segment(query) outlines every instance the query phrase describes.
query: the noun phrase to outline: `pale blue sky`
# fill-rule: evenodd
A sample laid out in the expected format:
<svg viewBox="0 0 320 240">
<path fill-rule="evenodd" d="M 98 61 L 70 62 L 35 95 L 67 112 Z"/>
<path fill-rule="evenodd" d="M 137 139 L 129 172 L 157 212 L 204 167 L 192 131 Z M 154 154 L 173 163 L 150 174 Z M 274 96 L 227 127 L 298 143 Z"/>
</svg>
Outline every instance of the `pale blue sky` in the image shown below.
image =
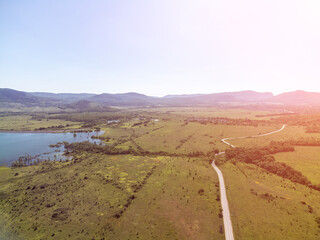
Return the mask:
<svg viewBox="0 0 320 240">
<path fill-rule="evenodd" d="M 218 0 L 155 0 L 109 1 L 27 0 L 0 0 L 0 86 L 26 91 L 114 93 L 133 91 L 155 96 L 162 96 L 167 94 L 202 93 L 245 90 L 270 91 L 276 93 L 300 89 L 310 91 L 320 91 L 320 1 L 270 0 L 266 1 L 246 0 Z"/>
</svg>

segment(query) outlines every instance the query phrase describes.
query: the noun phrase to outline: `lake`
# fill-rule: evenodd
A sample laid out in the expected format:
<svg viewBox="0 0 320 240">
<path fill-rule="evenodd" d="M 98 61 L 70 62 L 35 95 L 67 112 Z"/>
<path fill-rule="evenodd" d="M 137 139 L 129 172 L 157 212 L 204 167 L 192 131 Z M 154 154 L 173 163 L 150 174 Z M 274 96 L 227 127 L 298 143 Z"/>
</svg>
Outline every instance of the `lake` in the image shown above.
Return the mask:
<svg viewBox="0 0 320 240">
<path fill-rule="evenodd" d="M 0 133 L 0 166 L 11 166 L 11 162 L 18 160 L 19 157 L 27 155 L 36 156 L 41 159 L 60 160 L 64 160 L 67 158 L 62 155 L 63 153 L 64 147 L 54 148 L 49 147 L 50 144 L 54 144 L 65 141 L 70 143 L 77 142 L 86 141 L 95 142 L 99 145 L 101 141 L 97 139 L 92 139 L 91 136 L 95 136 L 103 134 L 103 132 L 93 132 L 89 133 L 83 132 L 76 133 L 76 137 L 73 133 L 13 133 Z"/>
</svg>

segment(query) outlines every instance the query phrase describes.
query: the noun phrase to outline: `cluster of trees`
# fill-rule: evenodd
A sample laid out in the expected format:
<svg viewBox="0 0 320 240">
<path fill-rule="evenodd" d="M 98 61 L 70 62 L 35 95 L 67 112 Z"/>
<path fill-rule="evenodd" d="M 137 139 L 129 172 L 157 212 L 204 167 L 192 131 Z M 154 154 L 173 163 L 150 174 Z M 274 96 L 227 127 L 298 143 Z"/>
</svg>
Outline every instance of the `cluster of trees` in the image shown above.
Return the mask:
<svg viewBox="0 0 320 240">
<path fill-rule="evenodd" d="M 296 114 L 281 116 L 276 118 L 271 118 L 269 121 L 273 123 L 282 123 L 280 124 L 286 123 L 291 125 L 302 126 L 306 127 L 306 131 L 310 132 L 311 133 L 316 131 L 319 130 L 320 126 L 320 114 L 318 113 L 308 113 L 306 114 Z M 292 115 L 293 115 L 295 116 L 293 117 Z"/>
<path fill-rule="evenodd" d="M 140 184 L 136 184 L 132 186 L 135 194 L 139 192 L 138 191 L 142 189 L 142 188 L 146 183 L 148 179 L 153 173 L 156 167 L 157 166 L 153 166 L 149 172 L 146 175 L 143 180 Z M 136 197 L 136 195 L 131 195 L 127 200 L 127 201 L 124 205 L 122 210 L 119 211 L 112 216 L 115 218 L 120 218 L 123 214 L 128 208 L 132 203 L 132 202 Z"/>
<path fill-rule="evenodd" d="M 314 138 L 299 138 L 301 139 L 287 141 L 287 143 L 295 146 L 320 146 L 320 139 Z"/>
<path fill-rule="evenodd" d="M 48 119 L 59 119 L 67 121 L 77 122 L 81 122 L 85 124 L 91 124 L 92 126 L 96 125 L 100 123 L 104 123 L 108 121 L 117 119 L 120 120 L 127 119 L 135 117 L 137 117 L 137 115 L 131 113 L 119 112 L 116 110 L 112 112 L 94 112 L 74 113 L 53 114 L 49 113 Z"/>
<path fill-rule="evenodd" d="M 272 141 L 269 145 L 269 146 L 261 148 L 237 148 L 227 149 L 226 152 L 225 151 L 227 159 L 237 158 L 236 159 L 242 162 L 250 163 L 254 163 L 255 159 L 262 157 L 260 156 L 264 156 L 281 152 L 290 152 L 294 151 L 294 147 L 289 143 L 287 142 L 278 142 Z"/>
<path fill-rule="evenodd" d="M 186 139 L 182 139 L 181 138 L 180 143 L 177 147 L 176 145 L 176 150 L 182 147 L 182 145 L 188 141 L 192 138 L 192 135 L 189 135 Z"/>
<path fill-rule="evenodd" d="M 33 159 L 31 156 L 27 155 L 26 156 L 20 157 L 16 161 L 12 162 L 11 166 L 14 167 L 22 167 L 32 165 Z"/>
<path fill-rule="evenodd" d="M 258 124 L 263 124 L 267 122 L 265 120 L 261 120 L 243 119 L 237 119 L 218 117 L 210 117 L 206 118 L 190 118 L 184 121 L 189 122 L 197 122 L 201 124 L 216 124 L 233 125 L 254 126 L 258 126 Z"/>
<path fill-rule="evenodd" d="M 94 143 L 90 143 L 89 141 L 83 141 L 85 142 L 69 143 L 65 142 L 64 145 L 66 154 L 67 153 L 77 153 L 85 151 L 86 152 L 98 153 L 102 153 L 112 155 L 122 154 L 120 153 L 124 150 L 117 149 L 113 147 L 109 146 L 98 145 Z"/>
<path fill-rule="evenodd" d="M 143 126 L 147 126 L 147 124 L 151 121 L 149 120 L 145 120 L 147 121 L 138 122 L 133 124 L 132 127 L 140 126 L 145 125 Z"/>
<path fill-rule="evenodd" d="M 44 119 L 46 119 L 48 122 L 48 118 L 47 120 L 46 117 L 43 115 L 30 115 L 32 116 L 31 119 L 31 120 L 42 121 Z"/>
<path fill-rule="evenodd" d="M 318 125 L 313 125 L 311 126 L 307 126 L 305 132 L 308 133 L 320 133 L 320 126 Z"/>
<path fill-rule="evenodd" d="M 274 117 L 283 116 L 287 116 L 298 115 L 295 113 L 274 113 L 272 114 L 259 114 L 255 116 L 258 117 Z"/>
<path fill-rule="evenodd" d="M 63 129 L 64 127 L 68 127 L 70 125 L 67 124 L 66 126 L 62 125 L 53 126 L 45 127 L 36 128 L 35 130 L 37 131 L 37 130 L 41 131 L 42 130 L 48 130 Z"/>
<path fill-rule="evenodd" d="M 24 167 L 28 166 L 37 165 L 41 162 L 46 161 L 50 161 L 50 158 L 46 159 L 40 159 L 36 157 L 38 156 L 34 157 L 30 156 L 31 155 L 25 155 L 27 156 L 22 156 L 18 158 L 19 159 L 11 163 L 11 167 Z"/>
<path fill-rule="evenodd" d="M 121 155 L 128 154 L 142 156 L 160 156 L 183 157 L 213 157 L 216 151 L 206 153 L 199 151 L 197 151 L 185 154 L 174 153 L 170 153 L 163 151 L 152 152 L 141 149 L 136 150 L 132 148 L 125 150 L 116 148 L 112 146 L 102 145 L 98 145 L 94 143 L 90 143 L 89 141 L 83 141 L 85 142 L 70 143 L 64 142 L 65 151 L 67 154 L 84 152 L 99 153 L 110 155 Z"/>
<path fill-rule="evenodd" d="M 272 173 L 287 179 L 291 180 L 292 182 L 299 183 L 305 185 L 310 185 L 311 183 L 306 177 L 302 175 L 302 173 L 296 170 L 284 163 L 276 162 L 274 157 L 269 155 L 281 152 L 285 152 L 294 151 L 294 147 L 286 142 L 273 142 L 267 147 L 257 149 L 249 148 L 238 148 L 230 149 L 226 150 L 226 159 L 229 160 L 234 159 L 237 161 L 254 164 Z"/>
<path fill-rule="evenodd" d="M 100 136 L 102 135 L 96 136 L 92 135 L 91 138 L 92 139 L 98 139 L 102 140 L 106 142 L 110 141 L 111 138 L 106 136 Z"/>
<path fill-rule="evenodd" d="M 64 142 L 59 142 L 55 144 L 50 144 L 49 147 L 52 148 L 58 148 L 62 146 L 63 144 L 64 146 Z"/>
<path fill-rule="evenodd" d="M 316 185 L 312 184 L 307 185 L 311 188 L 316 189 L 314 190 L 320 191 L 320 184 Z"/>
</svg>

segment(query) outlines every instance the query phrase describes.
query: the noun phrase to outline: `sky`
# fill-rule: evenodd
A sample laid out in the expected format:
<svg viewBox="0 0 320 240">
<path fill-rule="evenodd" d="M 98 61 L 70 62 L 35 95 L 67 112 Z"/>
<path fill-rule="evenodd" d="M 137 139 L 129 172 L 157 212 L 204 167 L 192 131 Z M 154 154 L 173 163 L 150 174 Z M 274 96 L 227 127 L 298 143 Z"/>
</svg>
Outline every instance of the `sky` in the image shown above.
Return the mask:
<svg viewBox="0 0 320 240">
<path fill-rule="evenodd" d="M 297 90 L 316 91 L 320 92 L 320 0 L 270 0 L 266 1 L 248 0 L 125 0 L 121 1 L 111 0 L 96 1 L 72 0 L 27 0 L 0 0 L 0 88 L 10 88 L 23 91 L 66 92 L 112 93 L 137 92 L 153 96 L 163 96 L 169 94 L 210 93 L 249 90 L 278 93 Z"/>
</svg>

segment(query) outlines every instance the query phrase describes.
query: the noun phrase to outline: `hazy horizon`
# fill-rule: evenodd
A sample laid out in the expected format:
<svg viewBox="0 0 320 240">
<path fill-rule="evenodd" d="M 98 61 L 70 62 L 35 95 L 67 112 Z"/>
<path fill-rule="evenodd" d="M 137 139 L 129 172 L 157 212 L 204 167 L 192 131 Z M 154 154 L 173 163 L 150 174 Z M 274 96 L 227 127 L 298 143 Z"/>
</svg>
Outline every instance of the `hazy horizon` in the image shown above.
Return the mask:
<svg viewBox="0 0 320 240">
<path fill-rule="evenodd" d="M 306 91 L 320 91 L 320 85 L 315 84 L 320 78 L 320 70 L 318 66 L 320 61 L 319 33 L 320 17 L 320 3 L 316 1 L 276 1 L 260 2 L 248 0 L 242 2 L 231 0 L 222 2 L 205 0 L 196 2 L 179 0 L 173 1 L 129 1 L 125 3 L 117 2 L 56 1 L 52 3 L 35 0 L 31 1 L 1 1 L 0 6 L 0 72 L 1 86 L 28 92 L 89 92 L 100 93 L 137 92 L 152 96 L 162 96 L 170 94 L 185 94 L 239 91 L 250 89 L 261 92 L 271 92 L 275 94 L 302 89 Z"/>
<path fill-rule="evenodd" d="M 132 92 L 134 91 L 128 92 L 112 92 L 114 93 L 108 92 L 68 92 L 64 91 L 60 92 L 46 91 L 26 91 L 18 89 L 6 88 L 3 89 L 9 89 L 23 92 L 32 93 L 43 93 L 62 94 L 97 94 L 95 95 L 104 94 L 121 94 L 132 93 L 136 93 L 152 97 L 159 97 L 159 98 L 168 96 L 172 96 L 191 95 L 201 95 L 212 94 L 227 93 L 244 92 L 248 92 L 267 93 L 271 93 L 275 96 L 285 93 L 289 93 L 287 92 L 282 92 L 276 93 L 265 91 L 258 91 L 250 89 L 241 90 L 237 91 L 231 91 L 215 92 L 199 93 L 201 92 L 189 93 L 182 93 L 178 94 L 174 93 L 170 93 L 163 95 L 158 96 L 154 95 L 149 95 L 142 92 Z M 307 91 L 300 89 L 295 89 L 297 90 L 289 91 L 290 92 L 295 92 L 299 91 L 313 93 L 320 93 L 320 90 L 319 92 L 311 91 Z"/>
</svg>

